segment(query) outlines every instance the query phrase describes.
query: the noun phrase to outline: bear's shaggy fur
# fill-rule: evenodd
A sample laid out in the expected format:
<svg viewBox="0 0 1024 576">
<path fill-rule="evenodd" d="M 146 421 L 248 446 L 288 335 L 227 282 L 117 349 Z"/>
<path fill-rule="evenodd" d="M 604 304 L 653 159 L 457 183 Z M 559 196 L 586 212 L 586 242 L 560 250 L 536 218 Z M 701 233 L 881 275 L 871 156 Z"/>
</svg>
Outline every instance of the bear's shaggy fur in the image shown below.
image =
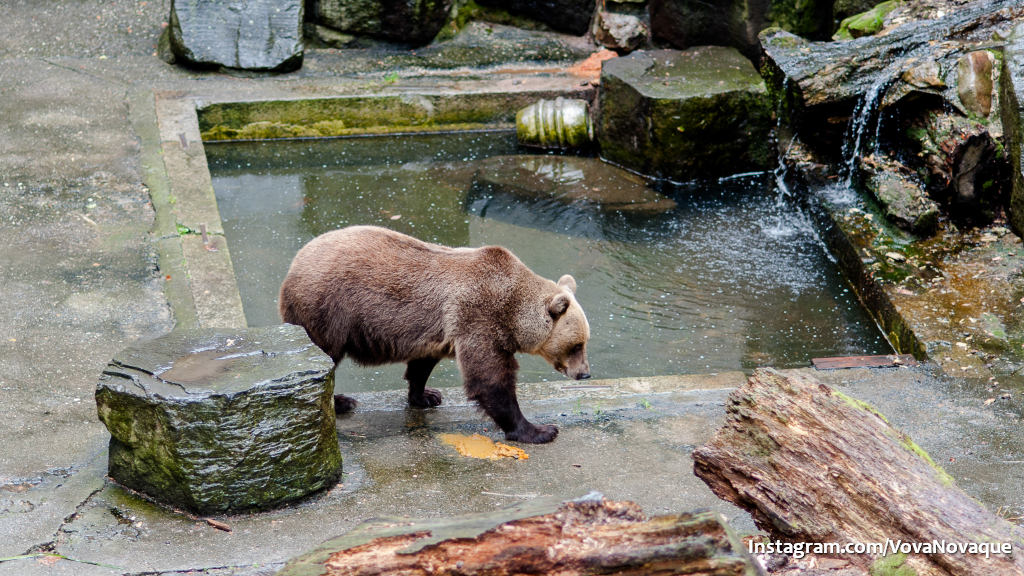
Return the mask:
<svg viewBox="0 0 1024 576">
<path fill-rule="evenodd" d="M 337 363 L 346 356 L 363 365 L 405 362 L 410 404 L 419 407 L 437 406 L 442 401 L 439 391 L 424 387 L 427 379 L 440 358 L 455 357 L 462 374 L 468 397 L 477 402 L 505 433 L 507 439 L 536 443 L 552 441 L 558 433 L 554 425 L 533 426 L 522 414 L 516 396 L 517 362 L 513 354 L 520 352 L 540 355 L 566 376 L 577 379 L 590 378 L 586 352 L 590 326 L 574 295 L 577 283 L 567 274 L 556 283 L 536 275 L 508 250 L 500 247 L 450 248 L 421 241 L 384 228 L 357 226 L 325 233 L 299 250 L 281 287 L 279 305 L 283 321 L 303 326 L 312 340 Z M 352 399 L 338 395 L 335 408 L 340 412 L 353 407 Z"/>
</svg>

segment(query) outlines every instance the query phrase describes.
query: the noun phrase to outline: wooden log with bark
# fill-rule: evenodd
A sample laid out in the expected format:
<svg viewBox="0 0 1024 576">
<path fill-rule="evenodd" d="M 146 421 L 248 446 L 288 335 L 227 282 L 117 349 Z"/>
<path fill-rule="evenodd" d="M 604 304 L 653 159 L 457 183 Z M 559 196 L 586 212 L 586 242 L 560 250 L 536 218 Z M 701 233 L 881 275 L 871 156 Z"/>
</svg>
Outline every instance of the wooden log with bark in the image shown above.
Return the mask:
<svg viewBox="0 0 1024 576">
<path fill-rule="evenodd" d="M 843 42 L 809 42 L 775 27 L 762 32 L 761 39 L 766 64 L 777 88 L 785 87 L 801 108 L 809 108 L 842 103 L 850 107 L 874 90 L 880 90 L 914 66 L 924 61 L 954 60 L 967 51 L 974 50 L 981 42 L 998 43 L 992 41 L 993 36 L 1024 16 L 1024 8 L 1018 0 L 981 0 L 951 11 L 943 18 L 908 23 L 881 34 Z"/>
<path fill-rule="evenodd" d="M 1011 548 L 1012 554 L 910 553 L 904 557 L 866 554 L 839 555 L 865 570 L 885 565 L 896 574 L 1001 576 L 1024 575 L 1024 529 L 999 518 L 954 485 L 954 481 L 903 433 L 889 424 L 883 416 L 869 406 L 824 385 L 806 373 L 760 369 L 728 399 L 726 422 L 709 443 L 694 452 L 695 472 L 717 495 L 750 511 L 757 525 L 775 538 L 790 542 L 837 543 L 976 543 Z M 906 567 L 900 573 L 895 563 Z"/>
<path fill-rule="evenodd" d="M 679 574 L 726 576 L 756 576 L 762 572 L 720 516 L 709 511 L 647 518 L 635 503 L 609 501 L 597 495 L 563 503 L 537 501 L 495 512 L 434 521 L 385 520 L 368 523 L 288 563 L 278 576 L 318 575 L 329 576 L 359 576 L 495 575 L 540 574 L 560 576 L 608 574 L 665 576 Z"/>
</svg>

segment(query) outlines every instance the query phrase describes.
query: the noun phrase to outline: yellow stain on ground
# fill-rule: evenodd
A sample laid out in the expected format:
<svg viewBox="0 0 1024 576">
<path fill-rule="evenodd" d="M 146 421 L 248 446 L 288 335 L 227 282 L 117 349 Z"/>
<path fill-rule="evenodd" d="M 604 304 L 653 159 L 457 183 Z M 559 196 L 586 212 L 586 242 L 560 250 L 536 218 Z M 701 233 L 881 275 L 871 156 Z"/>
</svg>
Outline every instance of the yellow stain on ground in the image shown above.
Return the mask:
<svg viewBox="0 0 1024 576">
<path fill-rule="evenodd" d="M 522 449 L 506 444 L 493 442 L 490 438 L 477 434 L 469 436 L 461 434 L 446 433 L 440 435 L 440 439 L 444 442 L 455 447 L 459 454 L 464 456 L 483 459 L 498 460 L 503 458 L 528 459 L 529 455 Z"/>
</svg>

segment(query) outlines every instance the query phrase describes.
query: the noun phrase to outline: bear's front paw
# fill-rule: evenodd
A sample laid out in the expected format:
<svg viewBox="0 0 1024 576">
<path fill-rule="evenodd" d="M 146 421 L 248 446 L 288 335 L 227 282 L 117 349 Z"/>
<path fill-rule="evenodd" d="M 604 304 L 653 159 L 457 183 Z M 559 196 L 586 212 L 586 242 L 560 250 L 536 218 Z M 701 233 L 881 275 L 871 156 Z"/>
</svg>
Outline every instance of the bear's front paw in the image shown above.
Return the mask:
<svg viewBox="0 0 1024 576">
<path fill-rule="evenodd" d="M 409 399 L 409 404 L 414 407 L 421 408 L 428 408 L 437 406 L 442 403 L 442 396 L 439 390 L 431 388 L 424 388 L 423 393 L 419 395 L 414 395 L 410 392 Z"/>
<path fill-rule="evenodd" d="M 537 444 L 550 442 L 555 439 L 558 434 L 558 428 L 553 425 L 543 425 L 537 426 L 528 423 L 513 431 L 506 433 L 506 440 Z"/>
</svg>

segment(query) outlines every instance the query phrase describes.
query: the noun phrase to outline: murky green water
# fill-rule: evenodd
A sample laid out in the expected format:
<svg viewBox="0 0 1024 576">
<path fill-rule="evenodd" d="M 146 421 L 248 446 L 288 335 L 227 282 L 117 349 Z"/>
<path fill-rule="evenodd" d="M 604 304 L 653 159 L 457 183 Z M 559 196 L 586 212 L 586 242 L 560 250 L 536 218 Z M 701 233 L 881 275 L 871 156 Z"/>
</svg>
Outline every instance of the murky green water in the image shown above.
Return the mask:
<svg viewBox="0 0 1024 576">
<path fill-rule="evenodd" d="M 567 272 L 577 278 L 579 299 L 591 323 L 590 363 L 595 378 L 750 369 L 756 366 L 805 367 L 812 357 L 892 352 L 871 320 L 862 310 L 800 210 L 778 202 L 769 179 L 747 179 L 706 187 L 676 187 L 645 191 L 632 176 L 606 168 L 596 160 L 556 157 L 507 158 L 516 152 L 513 136 L 505 133 L 474 134 L 207 145 L 207 155 L 248 321 L 255 326 L 277 323 L 277 291 L 293 256 L 302 245 L 320 233 L 351 224 L 377 224 L 441 244 L 464 246 L 499 244 L 510 249 L 538 274 L 554 279 Z M 347 361 L 338 369 L 348 391 L 401 387 L 403 367 L 359 368 Z M 563 378 L 540 359 L 522 355 L 521 382 Z M 431 379 L 432 385 L 458 385 L 460 380 L 453 362 L 444 361 Z M 623 189 L 642 196 L 633 204 L 621 204 Z M 602 198 L 603 206 L 581 199 L 581 195 Z"/>
</svg>

